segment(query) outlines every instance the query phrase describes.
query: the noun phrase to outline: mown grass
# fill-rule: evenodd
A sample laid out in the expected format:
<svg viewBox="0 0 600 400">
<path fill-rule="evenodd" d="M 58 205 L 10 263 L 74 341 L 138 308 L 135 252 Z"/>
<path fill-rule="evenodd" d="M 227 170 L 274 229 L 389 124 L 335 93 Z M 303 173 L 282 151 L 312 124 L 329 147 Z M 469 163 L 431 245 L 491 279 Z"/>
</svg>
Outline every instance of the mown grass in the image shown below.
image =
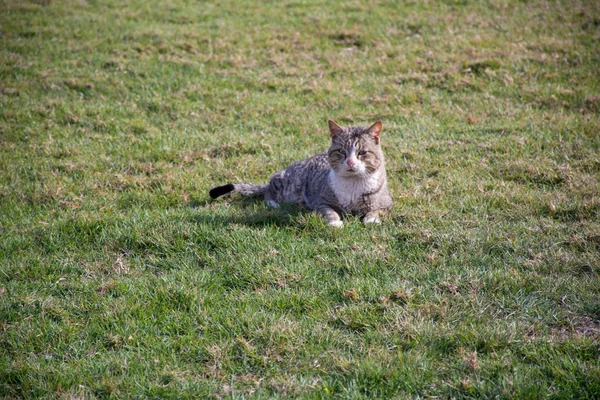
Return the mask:
<svg viewBox="0 0 600 400">
<path fill-rule="evenodd" d="M 0 1 L 0 394 L 7 398 L 251 397 L 424 398 L 598 398 L 600 394 L 600 208 L 599 105 L 600 9 L 595 1 L 291 2 L 227 2 L 5 1 Z M 349 125 L 384 121 L 383 143 L 396 210 L 382 226 L 366 227 L 354 218 L 340 230 L 329 230 L 321 219 L 294 206 L 274 211 L 259 203 L 238 200 L 209 202 L 207 189 L 226 182 L 263 182 L 290 163 L 327 149 L 327 118 Z"/>
</svg>

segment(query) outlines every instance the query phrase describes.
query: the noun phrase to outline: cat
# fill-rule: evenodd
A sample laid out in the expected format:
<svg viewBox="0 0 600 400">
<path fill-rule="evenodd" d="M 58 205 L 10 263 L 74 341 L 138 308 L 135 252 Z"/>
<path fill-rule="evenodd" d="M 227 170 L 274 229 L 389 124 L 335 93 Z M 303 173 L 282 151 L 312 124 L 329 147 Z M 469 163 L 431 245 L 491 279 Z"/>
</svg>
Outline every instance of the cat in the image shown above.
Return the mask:
<svg viewBox="0 0 600 400">
<path fill-rule="evenodd" d="M 344 224 L 342 220 L 347 214 L 360 215 L 364 224 L 381 223 L 380 216 L 394 206 L 388 190 L 384 158 L 380 143 L 382 124 L 380 120 L 368 128 L 362 127 L 343 128 L 333 121 L 328 121 L 331 138 L 331 145 L 327 153 L 322 153 L 294 164 L 286 169 L 275 174 L 267 185 L 231 184 L 215 187 L 208 194 L 214 199 L 236 193 L 249 197 L 262 197 L 270 207 L 277 208 L 281 204 L 301 204 L 322 215 L 330 226 L 340 227 Z"/>
</svg>

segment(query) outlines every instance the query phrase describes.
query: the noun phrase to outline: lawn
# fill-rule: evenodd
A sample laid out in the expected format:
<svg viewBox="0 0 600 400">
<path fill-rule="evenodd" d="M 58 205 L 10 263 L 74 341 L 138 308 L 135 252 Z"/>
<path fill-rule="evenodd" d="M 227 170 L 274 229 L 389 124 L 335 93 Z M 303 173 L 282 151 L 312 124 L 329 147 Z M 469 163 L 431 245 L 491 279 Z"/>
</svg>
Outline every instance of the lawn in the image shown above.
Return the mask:
<svg viewBox="0 0 600 400">
<path fill-rule="evenodd" d="M 600 395 L 600 6 L 597 1 L 304 1 L 242 2 L 74 0 L 0 0 L 0 398 L 457 398 L 598 399 Z M 383 121 L 382 143 L 395 210 L 380 226 L 365 226 L 355 217 L 336 231 L 310 211 L 291 206 L 273 210 L 260 202 L 235 197 L 210 201 L 208 189 L 228 182 L 261 183 L 291 163 L 328 149 L 328 118 L 348 127 Z"/>
</svg>

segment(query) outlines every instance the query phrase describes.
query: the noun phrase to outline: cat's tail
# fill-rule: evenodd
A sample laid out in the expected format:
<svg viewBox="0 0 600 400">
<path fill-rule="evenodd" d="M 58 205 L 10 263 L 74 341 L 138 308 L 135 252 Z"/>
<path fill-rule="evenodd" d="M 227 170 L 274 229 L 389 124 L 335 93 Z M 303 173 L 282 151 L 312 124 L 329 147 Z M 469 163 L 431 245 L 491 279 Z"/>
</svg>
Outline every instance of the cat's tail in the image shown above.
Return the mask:
<svg viewBox="0 0 600 400">
<path fill-rule="evenodd" d="M 229 184 L 225 185 L 212 188 L 209 192 L 210 197 L 214 199 L 230 195 L 234 193 L 238 193 L 246 197 L 259 197 L 263 196 L 265 191 L 268 187 L 268 185 L 237 184 Z"/>
</svg>

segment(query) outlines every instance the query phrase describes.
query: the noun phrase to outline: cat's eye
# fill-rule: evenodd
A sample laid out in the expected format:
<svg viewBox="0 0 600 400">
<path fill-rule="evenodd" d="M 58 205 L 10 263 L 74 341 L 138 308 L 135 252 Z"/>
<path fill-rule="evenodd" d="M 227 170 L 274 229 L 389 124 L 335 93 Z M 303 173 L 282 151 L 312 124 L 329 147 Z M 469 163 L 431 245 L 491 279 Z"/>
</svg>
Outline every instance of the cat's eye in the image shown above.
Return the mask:
<svg viewBox="0 0 600 400">
<path fill-rule="evenodd" d="M 362 150 L 358 152 L 358 155 L 360 156 L 364 156 L 368 153 L 366 151 Z"/>
</svg>

